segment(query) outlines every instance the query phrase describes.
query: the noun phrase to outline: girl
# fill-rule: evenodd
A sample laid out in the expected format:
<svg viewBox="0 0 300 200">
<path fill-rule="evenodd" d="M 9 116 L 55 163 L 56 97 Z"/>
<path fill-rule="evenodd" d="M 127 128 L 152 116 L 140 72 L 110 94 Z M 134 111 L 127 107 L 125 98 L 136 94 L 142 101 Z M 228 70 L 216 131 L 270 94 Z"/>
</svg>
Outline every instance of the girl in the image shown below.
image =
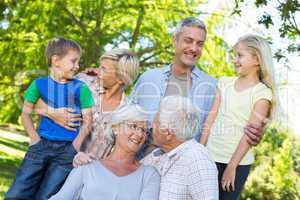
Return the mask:
<svg viewBox="0 0 300 200">
<path fill-rule="evenodd" d="M 270 117 L 274 108 L 274 82 L 272 56 L 270 48 L 267 42 L 261 37 L 254 35 L 246 35 L 238 40 L 234 47 L 234 64 L 238 77 L 223 77 L 219 79 L 218 86 L 218 91 L 213 106 L 212 111 L 208 116 L 199 142 L 205 145 L 207 141 L 207 147 L 216 163 L 219 174 L 219 192 L 220 200 L 233 200 L 238 199 L 248 175 L 251 166 L 254 161 L 254 157 L 251 150 L 251 146 L 247 141 L 247 137 L 244 133 L 243 128 L 249 123 L 261 126 L 265 125 L 268 117 Z M 209 132 L 212 133 L 208 139 Z"/>
</svg>

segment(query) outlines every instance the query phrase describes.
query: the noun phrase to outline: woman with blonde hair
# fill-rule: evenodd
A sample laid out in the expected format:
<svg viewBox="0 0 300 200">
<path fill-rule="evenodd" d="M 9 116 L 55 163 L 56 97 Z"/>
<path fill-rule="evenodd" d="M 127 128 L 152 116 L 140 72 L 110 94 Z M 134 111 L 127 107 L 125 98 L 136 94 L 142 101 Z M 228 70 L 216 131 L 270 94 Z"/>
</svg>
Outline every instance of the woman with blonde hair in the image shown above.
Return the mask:
<svg viewBox="0 0 300 200">
<path fill-rule="evenodd" d="M 238 199 L 249 173 L 250 168 L 254 161 L 254 157 L 250 145 L 247 141 L 243 128 L 248 122 L 260 126 L 266 124 L 274 112 L 275 104 L 275 91 L 273 67 L 271 50 L 266 40 L 259 36 L 253 35 L 245 35 L 238 40 L 234 47 L 234 64 L 238 77 L 221 77 L 218 82 L 218 91 L 213 105 L 212 112 L 207 117 L 200 141 L 203 145 L 207 143 L 207 147 L 216 163 L 219 174 L 219 196 L 220 200 L 234 200 Z"/>
</svg>

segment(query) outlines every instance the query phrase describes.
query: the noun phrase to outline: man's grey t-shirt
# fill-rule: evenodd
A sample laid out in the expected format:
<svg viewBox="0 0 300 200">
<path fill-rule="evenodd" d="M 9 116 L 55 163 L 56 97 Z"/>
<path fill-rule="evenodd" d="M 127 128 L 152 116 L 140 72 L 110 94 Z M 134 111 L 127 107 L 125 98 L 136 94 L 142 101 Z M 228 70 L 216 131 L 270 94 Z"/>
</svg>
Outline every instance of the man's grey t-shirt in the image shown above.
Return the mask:
<svg viewBox="0 0 300 200">
<path fill-rule="evenodd" d="M 135 171 L 125 176 L 118 176 L 113 173 L 102 165 L 99 161 L 92 161 L 91 163 L 79 167 L 72 170 L 65 183 L 58 193 L 50 198 L 50 200 L 157 200 L 159 195 L 160 176 L 154 167 L 142 165 Z"/>
<path fill-rule="evenodd" d="M 181 96 L 186 97 L 188 96 L 189 88 L 188 78 L 187 74 L 182 75 L 178 76 L 178 75 L 171 74 L 168 81 L 166 90 L 165 95 L 166 96 L 172 96 L 177 95 Z"/>
</svg>

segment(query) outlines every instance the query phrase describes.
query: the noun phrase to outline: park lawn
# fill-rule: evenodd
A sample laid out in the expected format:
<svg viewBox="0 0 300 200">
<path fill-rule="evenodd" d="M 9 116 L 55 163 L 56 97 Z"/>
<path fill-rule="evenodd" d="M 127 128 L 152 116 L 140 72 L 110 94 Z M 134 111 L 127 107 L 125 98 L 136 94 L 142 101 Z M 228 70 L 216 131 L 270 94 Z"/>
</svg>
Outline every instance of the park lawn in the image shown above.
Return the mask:
<svg viewBox="0 0 300 200">
<path fill-rule="evenodd" d="M 21 134 L 9 132 L 8 131 L 0 130 L 0 199 L 3 199 L 4 194 L 7 190 L 13 180 L 15 173 L 23 158 L 27 149 L 29 138 Z"/>
</svg>

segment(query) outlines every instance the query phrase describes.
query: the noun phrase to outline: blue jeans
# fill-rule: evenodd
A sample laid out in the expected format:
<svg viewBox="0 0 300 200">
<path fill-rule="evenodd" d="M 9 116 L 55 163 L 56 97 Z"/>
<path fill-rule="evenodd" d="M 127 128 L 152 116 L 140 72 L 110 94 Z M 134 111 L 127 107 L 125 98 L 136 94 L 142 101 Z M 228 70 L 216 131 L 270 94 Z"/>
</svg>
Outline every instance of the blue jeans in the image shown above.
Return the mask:
<svg viewBox="0 0 300 200">
<path fill-rule="evenodd" d="M 57 193 L 63 184 L 68 175 L 72 169 L 72 162 L 75 154 L 77 153 L 72 144 L 72 142 L 60 141 L 50 141 L 45 139 L 41 139 L 37 144 L 30 146 L 18 170 L 17 171 L 15 179 L 10 188 L 5 195 L 5 200 L 45 200 L 50 198 L 53 194 Z"/>
<path fill-rule="evenodd" d="M 250 171 L 251 165 L 240 165 L 236 168 L 235 185 L 235 189 L 233 192 L 229 192 L 223 191 L 221 183 L 221 180 L 224 172 L 227 166 L 227 164 L 221 163 L 216 162 L 216 164 L 218 171 L 219 190 L 219 200 L 238 200 L 241 192 L 242 192 L 243 188 Z"/>
</svg>

